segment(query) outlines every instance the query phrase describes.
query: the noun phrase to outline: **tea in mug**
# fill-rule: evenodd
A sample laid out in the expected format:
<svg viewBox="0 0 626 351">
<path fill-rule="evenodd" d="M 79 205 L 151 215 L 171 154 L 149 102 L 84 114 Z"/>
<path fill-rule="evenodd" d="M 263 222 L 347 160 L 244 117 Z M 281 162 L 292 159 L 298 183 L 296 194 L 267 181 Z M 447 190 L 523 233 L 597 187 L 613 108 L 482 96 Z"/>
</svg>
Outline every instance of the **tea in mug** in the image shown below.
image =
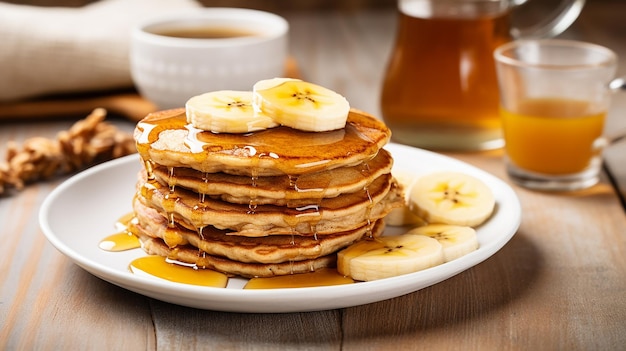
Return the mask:
<svg viewBox="0 0 626 351">
<path fill-rule="evenodd" d="M 259 34 L 249 30 L 241 28 L 226 27 L 204 26 L 197 26 L 195 27 L 189 27 L 171 28 L 159 30 L 154 30 L 153 33 L 159 35 L 180 38 L 205 39 L 221 39 L 241 37 L 255 36 Z"/>
<path fill-rule="evenodd" d="M 503 121 L 503 128 L 506 141 L 506 151 L 510 162 L 523 169 L 534 172 L 553 175 L 573 174 L 584 171 L 590 164 L 599 151 L 594 144 L 602 135 L 606 112 L 591 112 L 590 102 L 579 100 L 556 98 L 541 98 L 533 99 L 529 98 L 518 102 L 514 112 L 502 108 L 501 113 Z"/>
<path fill-rule="evenodd" d="M 395 48 L 390 60 L 383 86 L 381 105 L 383 119 L 390 127 L 396 141 L 414 146 L 437 149 L 488 149 L 502 146 L 501 127 L 499 116 L 499 97 L 493 53 L 496 47 L 511 40 L 509 32 L 510 13 L 506 12 L 474 17 L 419 18 L 401 12 Z"/>
</svg>

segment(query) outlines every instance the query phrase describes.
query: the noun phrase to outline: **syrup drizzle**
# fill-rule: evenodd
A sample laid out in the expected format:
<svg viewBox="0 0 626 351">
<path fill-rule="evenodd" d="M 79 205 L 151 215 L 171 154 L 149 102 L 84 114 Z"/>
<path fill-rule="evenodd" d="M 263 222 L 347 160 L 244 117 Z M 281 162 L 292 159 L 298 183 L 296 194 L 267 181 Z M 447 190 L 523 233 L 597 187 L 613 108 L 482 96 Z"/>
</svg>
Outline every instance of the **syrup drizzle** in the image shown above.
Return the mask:
<svg viewBox="0 0 626 351">
<path fill-rule="evenodd" d="M 106 251 L 116 252 L 134 249 L 140 247 L 140 243 L 138 239 L 132 231 L 131 227 L 132 223 L 135 219 L 133 213 L 131 212 L 119 218 L 115 225 L 119 232 L 108 236 L 101 240 L 99 244 L 99 248 Z"/>
<path fill-rule="evenodd" d="M 265 278 L 254 278 L 250 279 L 243 289 L 268 289 L 291 288 L 314 287 L 336 285 L 351 284 L 355 282 L 352 279 L 339 274 L 336 269 L 332 269 L 326 268 L 315 270 L 311 267 L 312 272 L 308 273 L 295 274 Z"/>
<path fill-rule="evenodd" d="M 174 167 L 168 167 L 168 180 L 167 180 L 170 192 L 170 193 L 174 193 L 176 185 L 176 179 L 177 179 L 174 173 Z"/>
<path fill-rule="evenodd" d="M 131 233 L 127 231 L 123 231 L 115 234 L 110 235 L 101 240 L 99 244 L 99 248 L 106 251 L 116 252 L 129 250 L 141 247 L 140 246 L 140 243 L 137 237 Z"/>
<path fill-rule="evenodd" d="M 160 256 L 151 256 L 142 257 L 134 260 L 130 263 L 129 268 L 132 273 L 139 275 L 147 275 L 179 283 L 203 286 L 225 288 L 229 279 L 225 274 L 206 269 L 199 269 L 194 265 L 189 265 L 182 262 Z"/>
<path fill-rule="evenodd" d="M 256 149 L 251 146 L 246 146 L 245 148 L 248 152 L 250 156 L 248 157 L 253 157 L 251 161 L 250 172 L 251 173 L 250 180 L 251 189 L 249 195 L 248 214 L 255 214 L 258 204 L 258 187 L 259 169 L 258 165 L 263 154 L 258 155 L 258 157 L 254 157 L 256 154 Z"/>
<path fill-rule="evenodd" d="M 185 127 L 188 131 L 187 137 L 185 139 L 184 144 L 190 149 L 192 153 L 202 153 L 204 150 L 205 143 L 198 139 L 198 135 L 206 131 L 194 127 L 192 124 L 185 124 L 184 128 Z"/>
<path fill-rule="evenodd" d="M 302 132 L 286 127 L 278 127 L 253 133 L 243 134 L 214 133 L 200 130 L 187 123 L 184 109 L 177 109 L 149 115 L 137 125 L 137 149 L 143 159 L 151 159 L 151 151 L 163 149 L 167 146 L 160 139 L 161 133 L 164 137 L 171 136 L 185 141 L 175 148 L 185 147 L 191 154 L 191 158 L 202 163 L 202 171 L 216 172 L 222 169 L 223 164 L 213 165 L 204 162 L 207 155 L 215 155 L 219 159 L 240 159 L 242 147 L 252 147 L 257 155 L 264 155 L 264 169 L 269 166 L 283 174 L 302 174 L 322 171 L 335 164 L 343 164 L 356 155 L 367 158 L 373 157 L 379 149 L 390 138 L 386 128 L 381 121 L 354 112 L 349 115 L 345 128 L 332 131 L 318 133 Z M 273 140 L 268 144 L 266 140 Z"/>
<path fill-rule="evenodd" d="M 147 161 L 144 161 L 145 168 L 147 175 L 147 179 L 150 180 L 154 180 L 155 178 L 153 171 L 154 164 L 153 161 L 149 160 L 145 160 Z"/>
<path fill-rule="evenodd" d="M 208 191 L 209 181 L 208 177 L 208 173 L 204 172 L 202 176 L 202 182 L 203 186 L 200 190 L 199 195 L 199 201 L 200 203 L 204 203 L 206 194 Z"/>
</svg>

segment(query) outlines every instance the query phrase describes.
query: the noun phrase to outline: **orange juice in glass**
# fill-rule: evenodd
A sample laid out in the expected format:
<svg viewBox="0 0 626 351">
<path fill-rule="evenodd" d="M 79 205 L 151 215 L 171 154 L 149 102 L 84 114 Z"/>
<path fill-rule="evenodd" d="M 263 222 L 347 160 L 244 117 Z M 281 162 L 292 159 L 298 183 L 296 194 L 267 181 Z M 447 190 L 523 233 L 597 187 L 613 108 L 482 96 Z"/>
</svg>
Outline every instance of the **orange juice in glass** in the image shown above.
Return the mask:
<svg viewBox="0 0 626 351">
<path fill-rule="evenodd" d="M 510 161 L 520 167 L 533 172 L 556 175 L 577 173 L 585 170 L 598 155 L 599 149 L 596 145 L 603 131 L 606 112 L 588 112 L 589 102 L 582 100 L 572 100 L 552 98 L 532 99 L 520 101 L 516 113 L 503 108 L 501 110 L 503 129 L 507 143 L 506 151 Z"/>
<path fill-rule="evenodd" d="M 616 70 L 616 58 L 613 52 L 601 46 L 581 42 L 551 39 L 518 41 L 504 45 L 495 50 L 501 98 L 500 116 L 502 120 L 508 176 L 515 182 L 525 187 L 544 190 L 564 191 L 586 188 L 598 182 L 601 163 L 601 154 L 604 141 L 603 132 L 610 96 L 608 85 Z"/>
</svg>

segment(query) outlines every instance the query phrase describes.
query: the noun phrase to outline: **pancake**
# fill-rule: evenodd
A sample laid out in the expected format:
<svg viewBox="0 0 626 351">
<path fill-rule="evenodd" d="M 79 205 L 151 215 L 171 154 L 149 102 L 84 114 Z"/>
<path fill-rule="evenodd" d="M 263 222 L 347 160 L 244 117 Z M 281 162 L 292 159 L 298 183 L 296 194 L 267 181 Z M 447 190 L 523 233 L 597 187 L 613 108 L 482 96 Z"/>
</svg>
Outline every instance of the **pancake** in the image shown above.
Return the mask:
<svg viewBox="0 0 626 351">
<path fill-rule="evenodd" d="M 184 108 L 152 113 L 138 123 L 134 134 L 138 151 L 145 167 L 139 173 L 133 205 L 135 217 L 130 226 L 141 241 L 146 252 L 197 266 L 243 277 L 266 277 L 307 272 L 336 265 L 336 252 L 365 237 L 377 237 L 384 231 L 384 217 L 394 208 L 403 205 L 403 192 L 391 175 L 393 159 L 382 147 L 389 141 L 391 134 L 383 122 L 368 114 L 354 109 L 350 110 L 345 128 L 324 132 L 307 132 L 283 126 L 243 134 L 215 133 L 198 129 L 187 122 Z"/>
<path fill-rule="evenodd" d="M 253 201 L 257 204 L 271 204 L 280 206 L 297 207 L 308 205 L 322 198 L 332 198 L 342 194 L 360 191 L 369 185 L 375 179 L 385 174 L 390 173 L 393 161 L 390 154 L 385 149 L 381 151 L 372 159 L 356 166 L 344 167 L 308 174 L 303 174 L 297 177 L 284 175 L 252 178 L 248 176 L 239 176 L 222 173 L 203 173 L 190 168 L 176 168 L 160 166 L 153 167 L 153 173 L 160 184 L 185 188 L 198 193 L 216 197 L 224 201 L 241 204 L 249 204 Z"/>
<path fill-rule="evenodd" d="M 231 276 L 239 276 L 247 278 L 262 277 L 268 277 L 311 272 L 323 268 L 332 267 L 336 266 L 336 255 L 333 254 L 312 259 L 299 261 L 290 261 L 279 263 L 270 264 L 256 263 L 246 263 L 227 259 L 222 257 L 209 255 L 192 246 L 186 245 L 177 246 L 176 248 L 170 248 L 160 239 L 150 237 L 140 232 L 139 237 L 142 244 L 142 248 L 149 254 L 163 256 L 178 261 L 189 264 L 193 264 L 202 269 L 209 269 L 224 273 Z"/>
<path fill-rule="evenodd" d="M 170 225 L 167 219 L 151 208 L 146 207 L 136 199 L 133 204 L 136 220 L 136 229 L 142 232 L 144 236 L 162 239 L 163 243 L 171 249 L 183 245 L 190 245 L 210 255 L 227 258 L 231 260 L 248 263 L 279 263 L 287 261 L 301 261 L 329 255 L 347 246 L 365 236 L 372 237 L 380 235 L 383 227 L 382 223 L 377 222 L 351 231 L 316 237 L 291 235 L 279 235 L 256 238 L 228 235 L 227 231 L 217 229 L 211 226 L 204 227 L 200 235 L 196 232 L 177 225 Z"/>
<path fill-rule="evenodd" d="M 391 133 L 383 122 L 366 113 L 352 109 L 349 114 L 345 128 L 326 132 L 306 132 L 282 126 L 257 132 L 242 134 L 214 133 L 196 129 L 187 122 L 184 108 L 151 113 L 138 123 L 134 134 L 138 151 L 143 160 L 149 162 L 148 169 L 154 165 L 189 168 L 208 173 L 224 173 L 254 177 L 284 175 L 294 176 L 342 167 L 355 166 L 375 157 L 379 151 L 390 139 Z"/>
<path fill-rule="evenodd" d="M 201 201 L 198 194 L 179 187 L 173 189 L 156 181 L 148 181 L 146 172 L 142 172 L 138 184 L 137 198 L 146 206 L 156 209 L 172 222 L 178 223 L 194 231 L 210 224 L 219 229 L 229 229 L 229 234 L 254 237 L 291 234 L 304 235 L 324 235 L 356 229 L 383 217 L 393 209 L 401 204 L 402 198 L 401 192 L 390 174 L 381 175 L 365 189 L 354 193 L 346 194 L 307 205 L 300 208 L 290 208 L 272 205 L 253 205 L 235 204 L 211 198 L 205 198 Z"/>
</svg>

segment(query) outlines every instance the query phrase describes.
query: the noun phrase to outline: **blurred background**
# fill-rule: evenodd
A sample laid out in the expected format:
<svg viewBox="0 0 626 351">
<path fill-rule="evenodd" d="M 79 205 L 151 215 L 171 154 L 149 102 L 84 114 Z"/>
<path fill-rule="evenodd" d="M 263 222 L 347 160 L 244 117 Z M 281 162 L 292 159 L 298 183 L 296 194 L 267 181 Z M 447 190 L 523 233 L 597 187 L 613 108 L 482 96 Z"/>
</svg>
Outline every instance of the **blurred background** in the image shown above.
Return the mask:
<svg viewBox="0 0 626 351">
<path fill-rule="evenodd" d="M 365 52 L 373 57 L 369 61 L 373 66 L 361 68 L 370 70 L 369 75 L 379 80 L 363 82 L 373 89 L 372 98 L 378 100 L 376 85 L 380 85 L 387 58 L 392 45 L 396 27 L 396 8 L 397 0 L 300 0 L 296 1 L 274 0 L 196 0 L 200 5 L 216 7 L 239 7 L 265 10 L 285 16 L 291 24 L 292 37 L 297 37 L 303 32 L 311 36 L 311 43 L 305 43 L 290 41 L 290 50 L 302 67 L 304 72 L 311 71 L 313 75 L 323 80 L 317 83 L 342 88 L 333 82 L 324 82 L 324 75 L 320 68 L 306 63 L 310 61 L 317 62 L 316 57 L 330 54 L 316 51 L 316 44 L 331 40 L 325 36 L 342 36 L 334 42 L 345 42 L 357 47 L 357 52 Z M 589 0 L 576 22 L 560 37 L 574 39 L 585 40 L 609 47 L 620 55 L 622 62 L 626 52 L 626 22 L 623 17 L 626 12 L 626 0 Z M 515 12 L 513 20 L 518 24 L 535 23 L 552 9 L 556 8 L 562 0 L 530 0 Z M 107 0 L 0 0 L 0 4 L 5 3 L 46 7 L 62 7 L 75 8 Z M 377 114 L 379 106 L 372 101 L 367 101 L 363 107 Z M 13 35 L 11 28 L 5 25 L 3 29 Z M 95 25 L 106 26 L 108 21 L 104 20 Z M 328 12 L 328 16 L 318 17 L 319 12 Z M 172 0 L 167 6 L 174 6 L 178 0 Z M 626 72 L 622 63 L 618 73 Z M 357 71 L 351 78 L 360 79 Z M 347 66 L 350 71 L 360 68 Z M 377 47 L 366 47 L 375 42 Z M 358 37 L 348 36 L 358 33 Z M 373 76 L 371 69 L 377 71 Z M 185 2 L 189 4 L 191 0 Z"/>
<path fill-rule="evenodd" d="M 333 9 L 344 9 L 348 10 L 353 9 L 396 6 L 394 0 L 303 0 L 295 1 L 273 0 L 200 0 L 198 2 L 206 6 L 235 7 L 240 7 L 260 9 L 274 12 L 294 10 L 310 10 Z M 42 6 L 62 6 L 77 7 L 98 1 L 96 0 L 35 0 L 15 1 L 1 1 L 4 2 L 18 4 L 24 4 Z"/>
<path fill-rule="evenodd" d="M 341 92 L 356 106 L 375 115 L 380 115 L 379 99 L 381 85 L 388 57 L 393 44 L 396 28 L 396 0 L 301 0 L 295 1 L 273 0 L 197 0 L 201 5 L 208 6 L 239 7 L 261 9 L 282 15 L 290 22 L 291 30 L 290 38 L 307 38 L 306 42 L 299 40 L 290 40 L 289 49 L 304 79 L 315 77 L 315 83 L 327 86 Z M 582 13 L 573 25 L 559 37 L 588 41 L 609 47 L 620 56 L 619 75 L 626 75 L 626 23 L 624 19 L 626 0 L 588 0 Z M 514 12 L 514 20 L 518 23 L 533 23 L 559 4 L 561 0 L 530 0 Z M 0 0 L 0 4 L 6 3 L 47 7 L 61 7 L 75 8 L 99 2 L 103 4 L 107 0 Z M 615 109 L 626 110 L 626 99 L 617 100 Z M 21 29 L 12 33 L 17 35 L 30 24 L 20 21 Z M 110 21 L 104 19 L 95 24 L 102 26 L 111 25 Z M 612 128 L 614 118 L 609 120 L 608 129 Z M 10 68 L 0 65 L 0 72 Z M 168 5 L 173 6 L 178 0 L 172 0 Z M 333 62 L 332 68 L 323 62 Z M 5 24 L 4 31 L 12 29 Z M 320 17 L 319 12 L 327 13 Z M 5 56 L 12 54 L 5 51 Z"/>
</svg>

